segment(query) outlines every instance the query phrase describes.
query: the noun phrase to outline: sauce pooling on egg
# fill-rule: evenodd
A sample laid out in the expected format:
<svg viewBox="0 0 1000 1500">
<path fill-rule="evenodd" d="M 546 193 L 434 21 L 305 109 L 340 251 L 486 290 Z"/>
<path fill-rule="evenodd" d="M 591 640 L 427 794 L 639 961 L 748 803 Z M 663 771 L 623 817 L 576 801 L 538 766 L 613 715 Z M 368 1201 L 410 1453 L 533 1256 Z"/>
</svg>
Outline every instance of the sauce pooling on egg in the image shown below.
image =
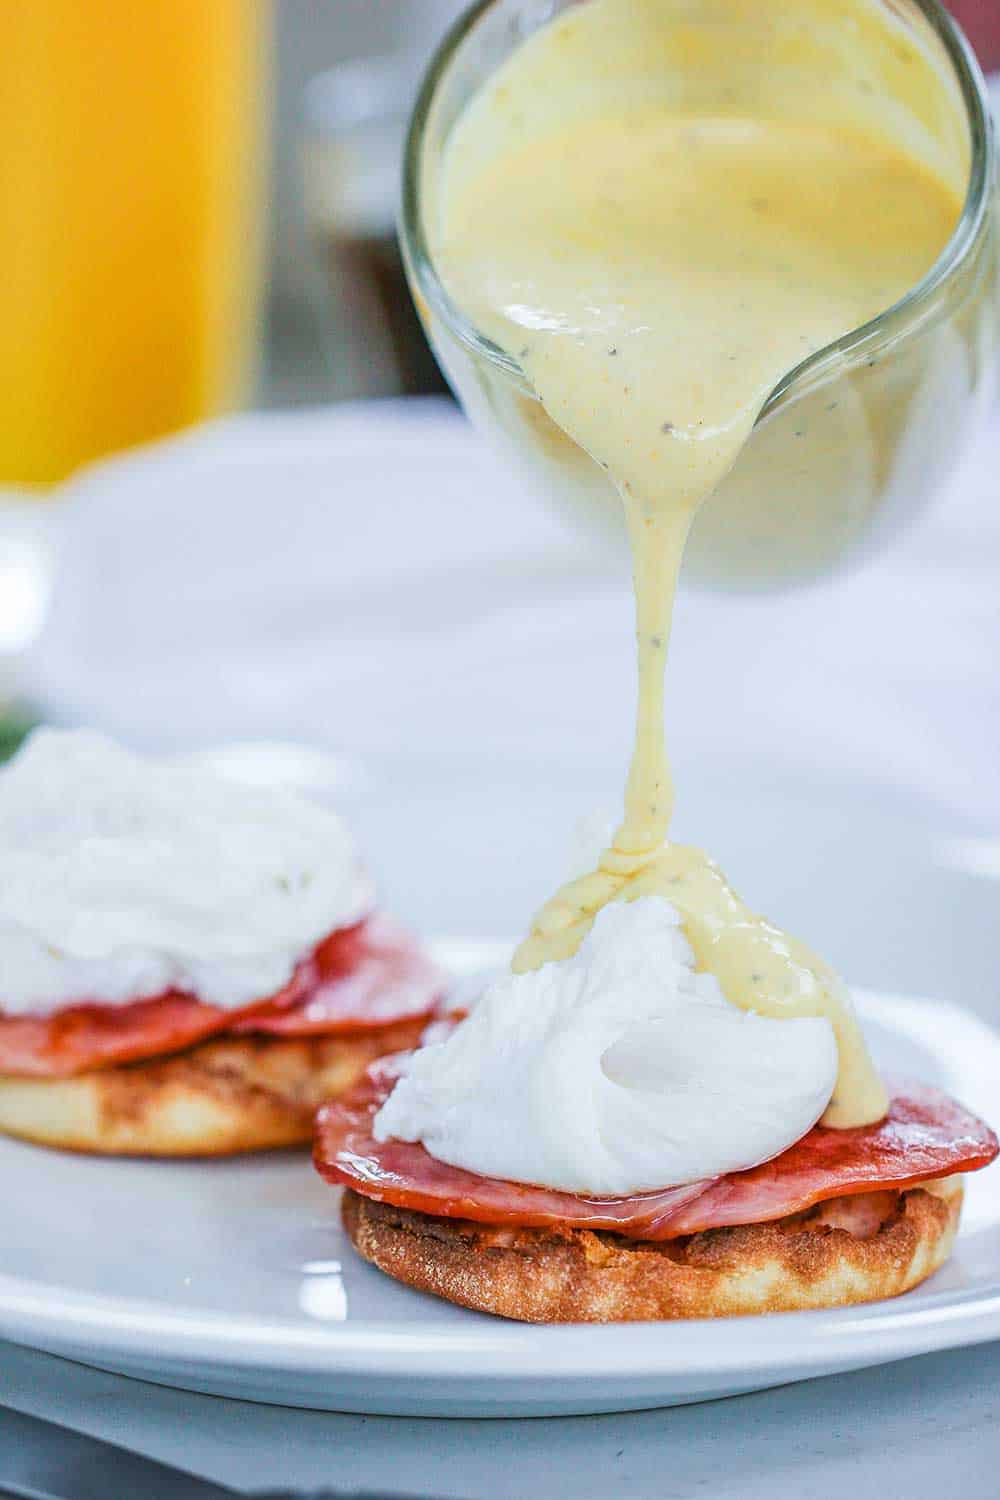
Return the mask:
<svg viewBox="0 0 1000 1500">
<path fill-rule="evenodd" d="M 707 856 L 668 841 L 674 797 L 664 731 L 664 673 L 676 585 L 692 516 L 736 461 L 771 390 L 804 358 L 893 305 L 928 272 L 954 231 L 961 209 L 963 154 L 922 150 L 836 94 L 817 102 L 787 45 L 764 100 L 734 113 L 727 100 L 746 90 L 747 49 L 727 35 L 712 57 L 715 98 L 697 100 L 687 94 L 706 36 L 663 0 L 587 0 L 530 37 L 473 99 L 452 132 L 432 237 L 434 258 L 448 292 L 474 324 L 520 362 L 551 419 L 610 474 L 622 497 L 633 552 L 639 671 L 637 730 L 621 825 L 594 873 L 565 887 L 543 908 L 513 961 L 520 973 L 575 953 L 599 910 L 610 901 L 660 893 L 680 910 L 698 964 L 715 975 L 732 1004 L 770 1016 L 824 1016 L 831 1022 L 839 1047 L 839 1076 L 824 1122 L 844 1128 L 883 1117 L 888 1103 L 840 979 L 804 945 L 748 910 Z M 859 53 L 870 32 L 929 95 L 941 82 L 916 38 L 862 0 L 849 0 Z M 843 11 L 828 0 L 800 0 L 793 41 L 804 58 Z M 719 13 L 738 23 L 747 0 L 720 0 Z"/>
</svg>

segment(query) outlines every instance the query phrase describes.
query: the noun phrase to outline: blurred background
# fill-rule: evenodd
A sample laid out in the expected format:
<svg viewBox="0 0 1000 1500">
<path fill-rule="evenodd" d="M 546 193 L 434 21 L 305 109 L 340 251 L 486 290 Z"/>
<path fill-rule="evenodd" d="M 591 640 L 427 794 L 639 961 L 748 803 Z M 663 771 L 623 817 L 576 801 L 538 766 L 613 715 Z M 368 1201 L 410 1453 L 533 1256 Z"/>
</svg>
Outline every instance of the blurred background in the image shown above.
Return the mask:
<svg viewBox="0 0 1000 1500">
<path fill-rule="evenodd" d="M 405 289 L 394 229 L 402 135 L 421 72 L 435 43 L 462 7 L 455 0 L 144 0 L 140 20 L 128 0 L 42 0 L 4 8 L 0 75 L 0 116 L 5 126 L 0 191 L 0 233 L 5 251 L 0 299 L 0 750 L 15 742 L 25 712 L 59 713 L 25 663 L 52 606 L 68 480 L 91 464 L 226 415 L 446 390 Z"/>
<path fill-rule="evenodd" d="M 0 482 L 42 485 L 65 477 L 83 462 L 236 406 L 292 404 L 421 388 L 437 380 L 430 362 L 411 348 L 413 333 L 394 250 L 393 227 L 402 129 L 427 54 L 461 6 L 448 0 L 147 0 L 139 23 L 128 0 L 43 0 L 7 9 L 0 73 L 0 108 L 7 116 L 0 218 L 6 251 L 0 343 L 5 372 L 0 399 Z"/>
<path fill-rule="evenodd" d="M 0 109 L 7 113 L 0 218 L 7 258 L 0 324 L 0 484 L 43 485 L 64 478 L 82 463 L 235 407 L 286 407 L 377 396 L 441 392 L 445 387 L 420 335 L 403 282 L 393 234 L 401 145 L 409 108 L 431 48 L 463 7 L 460 0 L 144 0 L 140 25 L 128 0 L 39 0 L 9 9 L 0 73 Z M 995 0 L 950 0 L 987 67 L 1000 70 L 1000 7 Z"/>
<path fill-rule="evenodd" d="M 404 915 L 434 927 L 446 898 L 454 926 L 475 932 L 485 910 L 512 931 L 562 871 L 562 835 L 599 795 L 615 813 L 633 705 L 630 604 L 622 573 L 528 498 L 458 415 L 421 334 L 404 283 L 393 231 L 404 125 L 424 64 L 461 0 L 141 0 L 33 0 L 3 7 L 0 357 L 0 755 L 34 719 L 98 724 L 138 744 L 182 750 L 234 740 L 282 742 L 276 764 L 347 802 Z M 733 870 L 753 867 L 756 899 L 809 930 L 809 884 L 855 869 L 831 950 L 871 981 L 954 988 L 953 947 L 913 947 L 913 929 L 932 932 L 941 887 L 917 874 L 890 935 L 866 936 L 871 905 L 893 890 L 903 846 L 915 871 L 928 850 L 970 881 L 1000 876 L 996 570 L 1000 555 L 996 434 L 921 529 L 883 561 L 786 599 L 684 602 L 671 685 L 685 818 Z M 431 837 L 447 862 L 464 858 L 485 785 L 494 815 L 478 832 L 490 902 L 474 883 L 443 894 L 419 866 L 418 851 Z M 1000 0 L 952 0 L 988 71 L 1000 75 Z M 705 692 L 737 632 L 743 655 L 721 720 Z M 956 932 L 983 933 L 986 916 L 964 885 L 954 900 Z M 794 858 L 760 866 L 777 826 L 792 840 Z M 844 833 L 865 823 L 872 837 L 860 862 Z M 328 751 L 327 762 L 290 754 L 288 743 Z"/>
</svg>

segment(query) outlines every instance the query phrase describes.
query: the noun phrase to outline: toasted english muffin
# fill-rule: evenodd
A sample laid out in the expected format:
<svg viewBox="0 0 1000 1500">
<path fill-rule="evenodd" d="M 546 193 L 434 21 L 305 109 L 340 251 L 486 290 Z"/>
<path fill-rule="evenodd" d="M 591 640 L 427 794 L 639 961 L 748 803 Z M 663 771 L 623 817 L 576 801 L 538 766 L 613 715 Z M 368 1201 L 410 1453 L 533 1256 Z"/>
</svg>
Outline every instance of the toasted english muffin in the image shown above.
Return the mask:
<svg viewBox="0 0 1000 1500">
<path fill-rule="evenodd" d="M 345 1036 L 285 1037 L 253 1034 L 217 1037 L 176 1054 L 97 1070 L 61 1080 L 0 1075 L 0 1132 L 39 1144 L 92 1154 L 173 1157 L 228 1155 L 310 1143 L 316 1108 L 354 1086 L 372 1061 L 384 1053 L 417 1045 L 427 1017 L 415 1017 L 386 1027 Z"/>
<path fill-rule="evenodd" d="M 895 1296 L 914 1287 L 941 1266 L 951 1251 L 963 1199 L 962 1178 L 957 1176 L 902 1191 L 878 1191 L 828 1200 L 803 1213 L 764 1223 L 715 1229 L 661 1242 L 631 1240 L 617 1235 L 570 1228 L 549 1230 L 489 1226 L 429 1215 L 372 1201 L 349 1189 L 344 1192 L 342 1215 L 346 1231 L 359 1254 L 383 1271 L 410 1286 L 476 1310 L 528 1322 L 605 1322 L 702 1318 L 845 1306 Z"/>
</svg>

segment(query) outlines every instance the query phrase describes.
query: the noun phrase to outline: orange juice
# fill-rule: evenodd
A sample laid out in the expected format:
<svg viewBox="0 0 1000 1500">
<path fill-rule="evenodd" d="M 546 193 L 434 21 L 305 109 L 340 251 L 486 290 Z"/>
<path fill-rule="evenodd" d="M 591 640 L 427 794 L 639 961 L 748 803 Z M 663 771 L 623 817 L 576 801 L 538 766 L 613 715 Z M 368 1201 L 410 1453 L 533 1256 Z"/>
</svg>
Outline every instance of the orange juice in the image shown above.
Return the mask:
<svg viewBox="0 0 1000 1500">
<path fill-rule="evenodd" d="M 259 265 L 258 227 L 264 84 L 261 62 L 264 0 L 47 0 L 0 6 L 0 151 L 0 482 L 43 483 L 59 479 L 90 458 L 161 435 L 225 408 L 238 400 L 250 366 Z"/>
</svg>

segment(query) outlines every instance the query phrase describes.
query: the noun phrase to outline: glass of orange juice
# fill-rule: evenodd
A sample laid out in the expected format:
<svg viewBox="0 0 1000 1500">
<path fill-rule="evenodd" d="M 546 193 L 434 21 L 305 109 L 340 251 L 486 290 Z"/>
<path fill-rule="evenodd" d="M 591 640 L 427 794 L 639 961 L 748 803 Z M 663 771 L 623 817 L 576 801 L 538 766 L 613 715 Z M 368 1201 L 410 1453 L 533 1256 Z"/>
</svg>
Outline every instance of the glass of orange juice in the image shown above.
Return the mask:
<svg viewBox="0 0 1000 1500">
<path fill-rule="evenodd" d="M 0 184 L 0 485 L 46 486 L 102 455 L 167 433 L 238 403 L 252 369 L 260 263 L 259 213 L 266 88 L 264 62 L 267 0 L 33 0 L 0 10 L 0 123 L 4 166 Z"/>
</svg>

